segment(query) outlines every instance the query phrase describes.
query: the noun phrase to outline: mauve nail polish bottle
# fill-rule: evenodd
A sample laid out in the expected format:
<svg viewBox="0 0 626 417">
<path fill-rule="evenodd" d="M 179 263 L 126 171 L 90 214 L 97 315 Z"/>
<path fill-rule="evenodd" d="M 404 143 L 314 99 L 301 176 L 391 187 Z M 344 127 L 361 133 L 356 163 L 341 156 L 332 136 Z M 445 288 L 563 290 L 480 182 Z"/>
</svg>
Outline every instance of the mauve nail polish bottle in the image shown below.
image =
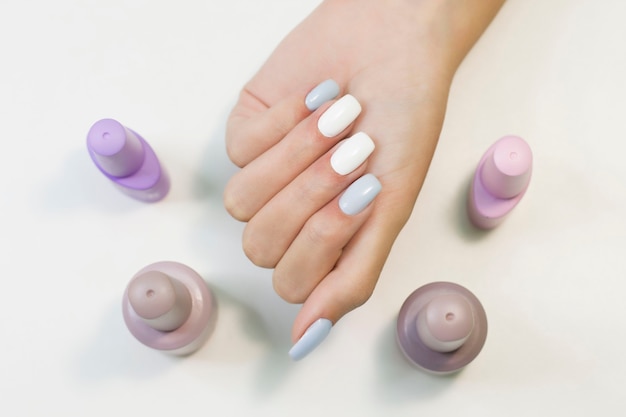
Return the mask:
<svg viewBox="0 0 626 417">
<path fill-rule="evenodd" d="M 460 285 L 448 282 L 435 282 L 420 287 L 410 295 L 402 305 L 397 321 L 397 339 L 399 347 L 408 360 L 418 367 L 430 373 L 444 375 L 459 371 L 472 361 L 480 352 L 485 342 L 487 334 L 487 320 L 485 312 L 479 300 L 468 290 Z"/>
<path fill-rule="evenodd" d="M 144 344 L 154 349 L 177 355 L 188 355 L 201 347 L 209 337 L 215 325 L 217 314 L 216 303 L 211 291 L 199 274 L 192 269 L 180 263 L 165 261 L 151 264 L 140 270 L 130 281 L 124 293 L 122 306 L 124 321 L 134 337 Z"/>
<path fill-rule="evenodd" d="M 530 181 L 532 169 L 532 152 L 528 144 L 521 138 L 517 136 L 505 136 L 494 143 L 485 153 L 481 159 L 475 172 L 470 189 L 468 203 L 468 213 L 470 221 L 477 227 L 483 229 L 492 229 L 501 223 L 509 212 L 517 205 L 525 193 Z"/>
<path fill-rule="evenodd" d="M 169 177 L 161 165 L 155 153 L 147 142 L 138 134 L 112 119 L 102 119 L 92 125 L 87 136 L 87 146 L 89 154 L 98 169 L 124 193 L 136 199 L 146 202 L 155 202 L 165 197 L 170 187 Z"/>
</svg>

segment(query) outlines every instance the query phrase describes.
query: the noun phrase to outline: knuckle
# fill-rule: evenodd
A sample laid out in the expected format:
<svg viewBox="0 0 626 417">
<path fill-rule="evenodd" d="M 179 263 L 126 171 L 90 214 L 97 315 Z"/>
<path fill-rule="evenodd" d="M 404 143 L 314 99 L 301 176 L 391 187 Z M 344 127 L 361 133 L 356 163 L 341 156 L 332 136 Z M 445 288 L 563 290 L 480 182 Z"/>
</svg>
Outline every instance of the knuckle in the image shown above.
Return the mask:
<svg viewBox="0 0 626 417">
<path fill-rule="evenodd" d="M 233 134 L 231 129 L 227 129 L 226 134 L 226 154 L 232 163 L 236 165 L 240 168 L 243 168 L 248 162 L 246 152 L 246 147 L 239 144 L 241 141 L 237 140 L 237 135 Z"/>
<path fill-rule="evenodd" d="M 275 268 L 277 261 L 269 249 L 269 245 L 264 244 L 264 242 L 255 237 L 248 232 L 249 228 L 247 226 L 242 241 L 243 250 L 248 259 L 256 266 L 264 268 Z"/>
<path fill-rule="evenodd" d="M 237 191 L 236 186 L 235 188 L 230 182 L 226 187 L 223 194 L 223 202 L 225 210 L 234 218 L 240 221 L 245 222 L 249 221 L 251 217 L 245 207 L 244 200 L 241 193 Z"/>
<path fill-rule="evenodd" d="M 242 150 L 242 147 L 236 145 L 236 141 L 232 140 L 227 140 L 226 145 L 226 151 L 227 155 L 231 162 L 237 166 L 237 167 L 242 168 L 247 164 L 247 160 L 245 154 Z"/>
<path fill-rule="evenodd" d="M 309 294 L 308 292 L 304 291 L 303 287 L 298 285 L 294 285 L 295 283 L 282 274 L 277 270 L 274 271 L 272 282 L 274 290 L 278 296 L 287 302 L 293 304 L 300 304 L 305 301 Z"/>
<path fill-rule="evenodd" d="M 277 263 L 264 251 L 262 247 L 251 243 L 247 241 L 243 241 L 243 250 L 248 259 L 255 265 L 262 268 L 273 268 Z"/>
<path fill-rule="evenodd" d="M 305 233 L 309 242 L 314 245 L 322 245 L 335 247 L 338 241 L 340 241 L 344 231 L 342 228 L 336 227 L 331 222 L 316 218 L 312 218 L 307 223 L 304 230 Z"/>
<path fill-rule="evenodd" d="M 337 295 L 339 297 L 338 302 L 350 310 L 353 310 L 363 305 L 369 300 L 373 293 L 376 280 L 363 280 L 355 285 L 351 286 L 348 291 L 344 291 Z"/>
</svg>

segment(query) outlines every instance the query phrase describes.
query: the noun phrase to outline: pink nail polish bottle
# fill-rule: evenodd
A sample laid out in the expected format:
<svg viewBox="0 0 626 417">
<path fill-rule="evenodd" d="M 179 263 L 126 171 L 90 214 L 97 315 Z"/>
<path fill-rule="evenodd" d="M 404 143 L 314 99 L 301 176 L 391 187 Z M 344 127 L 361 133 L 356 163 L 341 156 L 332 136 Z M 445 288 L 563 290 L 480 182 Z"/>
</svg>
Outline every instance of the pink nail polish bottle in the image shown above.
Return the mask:
<svg viewBox="0 0 626 417">
<path fill-rule="evenodd" d="M 470 189 L 468 203 L 468 213 L 470 221 L 477 227 L 483 229 L 492 229 L 501 223 L 509 212 L 517 205 L 525 193 L 530 181 L 532 169 L 532 152 L 529 146 L 522 138 L 515 136 L 505 136 L 494 143 L 485 153 L 481 159 L 475 172 Z"/>
<path fill-rule="evenodd" d="M 126 289 L 123 298 L 123 317 L 128 328 L 135 338 L 149 347 L 176 355 L 188 355 L 200 348 L 209 337 L 215 325 L 217 313 L 215 300 L 205 281 L 194 270 L 180 263 L 164 261 L 146 266 L 133 276 Z"/>
<path fill-rule="evenodd" d="M 487 334 L 487 320 L 485 312 L 479 300 L 466 288 L 450 282 L 435 282 L 423 286 L 414 291 L 403 303 L 397 321 L 397 339 L 399 347 L 409 361 L 419 368 L 433 374 L 444 375 L 459 371 L 475 359 L 484 345 Z"/>
</svg>

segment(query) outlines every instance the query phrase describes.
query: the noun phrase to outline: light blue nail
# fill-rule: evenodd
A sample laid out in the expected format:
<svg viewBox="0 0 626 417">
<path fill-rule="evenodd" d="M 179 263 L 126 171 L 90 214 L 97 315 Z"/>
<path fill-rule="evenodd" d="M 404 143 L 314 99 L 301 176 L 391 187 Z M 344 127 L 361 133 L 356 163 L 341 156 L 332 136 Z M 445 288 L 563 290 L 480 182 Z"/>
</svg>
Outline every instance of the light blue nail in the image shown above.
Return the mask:
<svg viewBox="0 0 626 417">
<path fill-rule="evenodd" d="M 289 355 L 294 361 L 298 361 L 306 356 L 322 343 L 329 333 L 332 327 L 332 323 L 330 320 L 321 318 L 316 321 L 307 329 L 303 335 L 293 346 L 289 351 Z"/>
<path fill-rule="evenodd" d="M 366 174 L 351 184 L 340 198 L 339 201 L 339 207 L 346 215 L 355 215 L 359 213 L 369 205 L 382 189 L 382 186 L 378 179 L 372 174 Z"/>
<path fill-rule="evenodd" d="M 340 91 L 339 85 L 332 79 L 327 79 L 329 80 L 324 81 L 318 85 L 306 96 L 305 100 L 305 104 L 307 108 L 311 111 L 313 111 L 320 107 L 324 103 L 337 97 Z"/>
</svg>

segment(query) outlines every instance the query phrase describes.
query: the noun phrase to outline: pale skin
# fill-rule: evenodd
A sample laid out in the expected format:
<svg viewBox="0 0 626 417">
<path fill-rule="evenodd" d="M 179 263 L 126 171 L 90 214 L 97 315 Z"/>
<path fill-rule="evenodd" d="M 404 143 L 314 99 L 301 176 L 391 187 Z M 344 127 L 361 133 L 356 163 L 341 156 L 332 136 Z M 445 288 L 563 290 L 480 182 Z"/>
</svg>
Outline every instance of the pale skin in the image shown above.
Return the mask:
<svg viewBox="0 0 626 417">
<path fill-rule="evenodd" d="M 229 181 L 224 194 L 225 207 L 234 218 L 247 222 L 243 237 L 243 249 L 252 262 L 261 267 L 274 268 L 273 283 L 275 291 L 288 302 L 303 304 L 292 327 L 292 339 L 296 342 L 315 319 L 326 318 L 335 323 L 346 314 L 365 303 L 371 296 L 395 239 L 409 218 L 423 183 L 441 131 L 450 86 L 456 69 L 501 7 L 503 0 L 326 0 L 282 41 L 259 71 L 244 87 L 228 121 L 226 141 L 229 158 L 242 169 Z M 335 80 L 341 88 L 341 95 L 350 94 L 357 98 L 364 111 L 345 131 L 332 138 L 323 137 L 317 129 L 317 121 L 332 101 L 311 113 L 303 101 L 309 91 L 326 78 Z M 331 154 L 341 140 L 359 131 L 367 132 L 377 146 L 367 161 L 349 175 L 339 175 L 332 170 L 329 161 Z M 373 173 L 382 184 L 382 191 L 366 209 L 352 217 L 339 210 L 338 198 L 351 183 L 365 173 Z"/>
</svg>

